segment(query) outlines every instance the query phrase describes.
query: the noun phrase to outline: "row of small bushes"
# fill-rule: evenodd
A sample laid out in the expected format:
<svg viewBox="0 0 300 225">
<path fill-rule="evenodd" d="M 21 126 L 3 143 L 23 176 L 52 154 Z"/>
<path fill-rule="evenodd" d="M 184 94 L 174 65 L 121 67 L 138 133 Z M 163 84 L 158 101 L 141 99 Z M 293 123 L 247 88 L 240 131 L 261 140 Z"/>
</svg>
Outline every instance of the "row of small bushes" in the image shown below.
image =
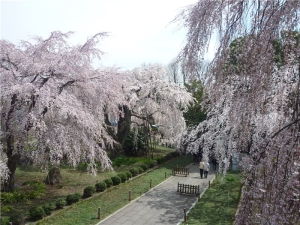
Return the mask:
<svg viewBox="0 0 300 225">
<path fill-rule="evenodd" d="M 60 198 L 56 200 L 56 201 L 52 203 L 48 203 L 41 206 L 35 206 L 29 209 L 29 215 L 32 220 L 39 220 L 48 215 L 51 215 L 52 212 L 57 209 L 62 209 L 64 206 L 73 204 L 79 201 L 81 197 L 86 198 L 90 197 L 96 192 L 102 192 L 111 187 L 116 186 L 120 184 L 125 182 L 131 178 L 136 176 L 144 172 L 150 168 L 152 168 L 159 163 L 166 161 L 174 157 L 176 157 L 169 153 L 166 157 L 158 159 L 157 161 L 151 160 L 140 165 L 132 168 L 128 171 L 119 173 L 116 175 L 106 179 L 101 182 L 96 183 L 95 186 L 88 186 L 84 189 L 83 194 L 77 193 L 69 195 L 65 198 Z M 17 217 L 11 219 L 11 221 L 17 219 Z M 16 222 L 12 224 L 18 224 L 16 220 Z"/>
<path fill-rule="evenodd" d="M 29 209 L 29 215 L 30 219 L 35 220 L 33 221 L 39 220 L 43 218 L 48 215 L 51 215 L 52 212 L 57 209 L 62 209 L 65 205 L 70 205 L 79 201 L 82 194 L 78 193 L 74 193 L 76 194 L 69 195 L 65 198 L 59 198 L 54 202 L 47 203 L 42 205 L 34 206 Z M 9 221 L 16 225 L 21 224 L 25 224 L 25 220 L 24 215 L 15 213 L 14 213 L 10 216 Z"/>
<path fill-rule="evenodd" d="M 156 162 L 154 161 L 148 164 L 141 164 L 140 166 L 132 168 L 128 171 L 119 173 L 116 175 L 106 179 L 104 181 L 96 183 L 95 186 L 88 186 L 84 189 L 82 197 L 79 193 L 72 194 L 74 195 L 69 195 L 65 198 L 61 198 L 57 199 L 55 203 L 48 203 L 41 206 L 36 206 L 32 207 L 29 211 L 29 215 L 32 220 L 39 220 L 46 216 L 51 214 L 55 209 L 62 209 L 66 205 L 70 205 L 79 201 L 81 197 L 86 198 L 90 197 L 96 192 L 102 192 L 106 189 L 112 186 L 116 186 L 120 184 L 125 182 L 131 178 L 139 174 L 144 172 L 151 167 L 151 168 L 155 166 Z"/>
<path fill-rule="evenodd" d="M 40 206 L 34 206 L 29 209 L 29 217 L 33 220 L 39 220 L 48 215 L 51 215 L 52 212 L 57 209 L 61 209 L 65 206 L 67 205 L 71 205 L 79 201 L 81 197 L 84 197 L 79 193 L 74 193 L 76 194 L 67 195 L 66 198 L 58 198 L 55 202 L 49 203 L 44 204 Z"/>
</svg>

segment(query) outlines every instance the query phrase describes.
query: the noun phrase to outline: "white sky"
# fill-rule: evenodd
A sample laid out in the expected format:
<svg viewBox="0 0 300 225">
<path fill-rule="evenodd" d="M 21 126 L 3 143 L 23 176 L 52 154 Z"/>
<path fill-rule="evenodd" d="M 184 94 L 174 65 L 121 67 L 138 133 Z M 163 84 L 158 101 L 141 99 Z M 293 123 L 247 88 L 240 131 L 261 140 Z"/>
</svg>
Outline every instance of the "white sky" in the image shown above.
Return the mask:
<svg viewBox="0 0 300 225">
<path fill-rule="evenodd" d="M 115 65 L 124 69 L 132 69 L 139 66 L 143 63 L 159 63 L 166 65 L 174 58 L 176 57 L 183 45 L 185 37 L 185 30 L 176 31 L 177 24 L 169 24 L 180 11 L 183 7 L 197 2 L 197 0 L 72 0 L 57 0 L 9 1 L 1 0 L 0 10 L 1 12 L 1 30 L 0 34 L 1 38 L 9 41 L 17 45 L 22 40 L 27 40 L 36 35 L 45 38 L 50 36 L 51 31 L 60 31 L 64 32 L 73 31 L 75 32 L 70 40 L 74 44 L 83 44 L 87 38 L 99 32 L 110 32 L 110 36 L 106 37 L 98 47 L 106 53 L 103 57 L 102 65 L 107 66 L 111 66 Z"/>
</svg>

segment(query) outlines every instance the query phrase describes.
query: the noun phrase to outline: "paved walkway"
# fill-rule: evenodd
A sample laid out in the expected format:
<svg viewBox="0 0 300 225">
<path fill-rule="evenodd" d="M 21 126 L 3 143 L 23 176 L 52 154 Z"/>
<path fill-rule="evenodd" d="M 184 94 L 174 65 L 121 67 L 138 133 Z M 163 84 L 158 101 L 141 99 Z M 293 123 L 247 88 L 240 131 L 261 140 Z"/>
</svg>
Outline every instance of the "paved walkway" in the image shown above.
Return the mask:
<svg viewBox="0 0 300 225">
<path fill-rule="evenodd" d="M 187 177 L 178 175 L 170 177 L 170 178 L 153 188 L 145 194 L 130 203 L 118 211 L 98 223 L 98 225 L 170 225 L 178 224 L 181 221 L 183 221 L 183 211 L 184 207 L 188 211 L 198 200 L 196 196 L 181 194 L 177 193 L 177 184 L 180 183 L 196 185 L 200 185 L 200 192 L 202 193 L 208 185 L 208 181 L 210 181 L 214 178 L 214 174 L 211 170 L 207 179 L 200 179 L 200 177 L 198 165 L 188 165 L 190 173 Z"/>
</svg>

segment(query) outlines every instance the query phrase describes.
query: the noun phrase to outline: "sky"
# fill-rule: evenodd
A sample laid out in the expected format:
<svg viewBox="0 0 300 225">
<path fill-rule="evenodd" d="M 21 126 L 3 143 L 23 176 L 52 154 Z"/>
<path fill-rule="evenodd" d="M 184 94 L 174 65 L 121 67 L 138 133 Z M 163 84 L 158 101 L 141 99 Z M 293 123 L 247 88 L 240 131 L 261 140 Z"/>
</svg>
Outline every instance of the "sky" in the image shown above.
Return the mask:
<svg viewBox="0 0 300 225">
<path fill-rule="evenodd" d="M 105 52 L 101 62 L 103 66 L 116 66 L 126 70 L 130 70 L 145 63 L 159 63 L 165 65 L 169 64 L 177 55 L 183 46 L 186 33 L 185 29 L 178 30 L 178 24 L 174 23 L 170 23 L 182 9 L 183 7 L 197 2 L 197 0 L 71 0 L 23 0 L 15 1 L 1 0 L 0 10 L 1 12 L 1 26 L 0 37 L 11 42 L 16 45 L 20 44 L 20 40 L 29 40 L 34 36 L 40 36 L 45 39 L 51 35 L 51 31 L 74 32 L 70 40 L 71 44 L 83 44 L 87 39 L 99 32 L 109 32 L 109 36 L 102 40 L 98 47 Z"/>
</svg>

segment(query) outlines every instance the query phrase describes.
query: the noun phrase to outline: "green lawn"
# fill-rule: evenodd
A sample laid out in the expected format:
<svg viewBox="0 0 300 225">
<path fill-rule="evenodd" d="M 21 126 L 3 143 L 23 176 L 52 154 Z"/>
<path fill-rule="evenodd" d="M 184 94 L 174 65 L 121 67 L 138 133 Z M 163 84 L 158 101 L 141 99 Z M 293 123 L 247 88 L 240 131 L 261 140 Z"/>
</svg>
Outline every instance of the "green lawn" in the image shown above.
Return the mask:
<svg viewBox="0 0 300 225">
<path fill-rule="evenodd" d="M 172 160 L 167 163 L 162 165 L 157 169 L 151 171 L 139 177 L 115 187 L 110 189 L 87 200 L 82 201 L 68 208 L 56 213 L 50 217 L 43 219 L 36 224 L 43 225 L 49 224 L 54 225 L 66 225 L 95 224 L 99 222 L 97 218 L 97 210 L 99 206 L 101 209 L 101 215 L 102 219 L 106 217 L 119 209 L 129 203 L 128 199 L 130 189 L 132 192 L 132 199 L 134 199 L 146 192 L 150 189 L 150 179 L 152 179 L 153 186 L 157 185 L 165 180 L 165 173 L 166 171 L 167 177 L 171 176 L 172 168 L 177 165 L 180 166 L 184 166 L 188 165 L 191 161 L 191 156 L 182 156 Z"/>
<path fill-rule="evenodd" d="M 182 224 L 197 225 L 229 225 L 233 224 L 239 200 L 241 184 L 241 175 L 235 172 L 228 172 L 226 176 L 219 175 L 214 181 L 210 188 L 206 190 L 206 191 L 200 200 L 195 206 L 189 213 L 187 222 Z"/>
</svg>

